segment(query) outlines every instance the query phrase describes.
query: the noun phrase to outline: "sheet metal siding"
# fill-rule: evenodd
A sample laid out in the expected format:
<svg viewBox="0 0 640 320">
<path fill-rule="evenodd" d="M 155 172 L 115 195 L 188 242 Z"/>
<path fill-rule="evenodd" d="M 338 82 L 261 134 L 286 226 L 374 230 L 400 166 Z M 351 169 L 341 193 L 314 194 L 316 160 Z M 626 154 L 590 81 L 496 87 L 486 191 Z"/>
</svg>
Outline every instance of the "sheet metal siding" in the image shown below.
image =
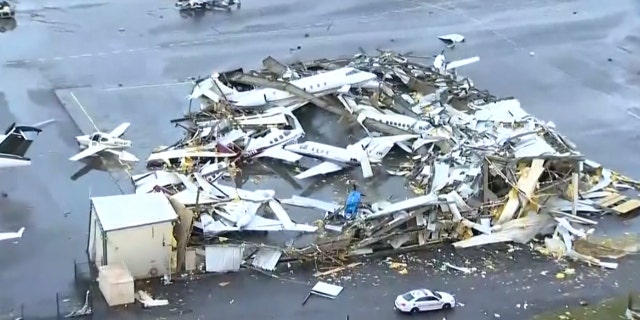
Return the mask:
<svg viewBox="0 0 640 320">
<path fill-rule="evenodd" d="M 171 238 L 173 226 L 171 222 L 164 222 L 132 228 L 121 229 L 107 232 L 108 262 L 109 264 L 113 263 L 124 262 L 127 267 L 135 279 L 143 279 L 153 277 L 158 277 L 171 272 L 170 266 L 171 252 Z"/>
<path fill-rule="evenodd" d="M 215 272 L 222 273 L 226 272 L 239 271 L 243 258 L 243 253 L 244 247 L 238 246 L 205 246 L 205 266 L 207 272 Z"/>
</svg>

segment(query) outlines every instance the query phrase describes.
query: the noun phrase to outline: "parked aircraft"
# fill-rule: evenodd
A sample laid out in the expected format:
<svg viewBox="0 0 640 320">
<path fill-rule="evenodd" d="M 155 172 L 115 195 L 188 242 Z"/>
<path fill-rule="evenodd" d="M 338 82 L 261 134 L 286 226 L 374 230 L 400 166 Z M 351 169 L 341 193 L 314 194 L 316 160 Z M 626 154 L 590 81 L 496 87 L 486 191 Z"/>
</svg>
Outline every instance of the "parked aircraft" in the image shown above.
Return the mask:
<svg viewBox="0 0 640 320">
<path fill-rule="evenodd" d="M 284 149 L 293 152 L 306 156 L 323 160 L 323 162 L 295 176 L 298 179 L 302 179 L 317 175 L 335 172 L 351 166 L 361 165 L 364 178 L 368 178 L 373 176 L 373 172 L 371 167 L 371 163 L 379 163 L 388 153 L 394 145 L 398 142 L 406 141 L 418 137 L 417 135 L 398 135 L 394 136 L 374 137 L 367 137 L 356 143 L 343 148 L 310 141 L 298 144 L 285 145 Z"/>
<path fill-rule="evenodd" d="M 401 141 L 396 144 L 409 153 L 427 144 L 443 140 L 449 139 L 449 133 L 440 127 L 435 127 L 430 123 L 426 121 L 413 118 L 412 117 L 398 114 L 385 114 L 378 112 L 373 112 L 365 111 L 358 115 L 357 120 L 364 129 L 368 132 L 368 130 L 364 124 L 364 120 L 368 119 L 411 133 L 420 135 L 409 149 Z"/>
<path fill-rule="evenodd" d="M 217 101 L 222 97 L 237 107 L 244 107 L 253 108 L 262 106 L 269 103 L 281 106 L 289 105 L 303 99 L 287 91 L 270 88 L 261 88 L 248 91 L 238 91 L 227 86 L 218 80 L 219 74 L 214 73 L 209 79 L 202 81 L 196 85 L 190 97 L 192 99 L 197 98 L 204 95 L 212 100 Z M 350 67 L 346 67 L 291 81 L 291 84 L 303 90 L 316 96 L 321 96 L 340 91 L 346 91 L 352 86 L 360 87 L 363 86 L 377 86 L 377 76 L 372 73 L 363 71 Z"/>
<path fill-rule="evenodd" d="M 398 114 L 385 114 L 378 112 L 371 112 L 365 111 L 358 114 L 357 120 L 360 125 L 368 131 L 364 124 L 364 120 L 368 119 L 405 131 L 416 134 L 423 135 L 430 129 L 433 127 L 429 122 L 404 115 Z"/>
<path fill-rule="evenodd" d="M 124 150 L 131 147 L 131 141 L 127 140 L 121 138 L 129 127 L 131 124 L 126 122 L 121 124 L 113 130 L 107 133 L 98 131 L 90 135 L 77 136 L 76 139 L 79 146 L 83 150 L 68 159 L 72 161 L 77 161 L 86 157 L 96 155 L 102 152 L 108 152 L 112 154 L 117 155 L 120 161 L 135 162 L 139 159 L 132 154 Z"/>
<path fill-rule="evenodd" d="M 297 142 L 301 138 L 305 136 L 305 133 L 301 125 L 298 120 L 293 114 L 286 112 L 285 114 L 288 119 L 289 123 L 292 123 L 292 129 L 288 129 L 270 128 L 268 132 L 262 136 L 254 138 L 249 137 L 245 143 L 246 147 L 244 151 L 244 157 L 250 158 L 267 157 L 283 160 L 289 162 L 296 162 L 302 159 L 302 155 L 285 150 L 283 147 L 289 144 Z"/>
<path fill-rule="evenodd" d="M 4 133 L 5 134 L 0 135 L 0 168 L 7 168 L 12 167 L 27 166 L 31 164 L 30 158 L 24 156 L 33 142 L 34 138 L 33 133 L 39 134 L 44 126 L 55 121 L 52 119 L 40 123 L 29 126 L 17 126 L 16 123 L 11 124 Z"/>
</svg>

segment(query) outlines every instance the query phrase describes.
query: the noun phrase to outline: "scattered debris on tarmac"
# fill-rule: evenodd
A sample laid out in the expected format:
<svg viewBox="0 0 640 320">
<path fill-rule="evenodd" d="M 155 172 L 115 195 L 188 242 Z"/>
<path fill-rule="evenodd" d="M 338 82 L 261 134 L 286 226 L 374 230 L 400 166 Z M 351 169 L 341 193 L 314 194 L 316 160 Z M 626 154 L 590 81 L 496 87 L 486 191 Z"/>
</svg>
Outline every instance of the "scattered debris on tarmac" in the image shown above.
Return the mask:
<svg viewBox="0 0 640 320">
<path fill-rule="evenodd" d="M 180 217 L 175 228 L 178 272 L 196 269 L 211 272 L 237 271 L 242 266 L 268 272 L 275 270 L 279 262 L 312 261 L 325 263 L 317 273 L 326 274 L 356 266 L 350 260 L 369 255 L 397 253 L 450 243 L 460 249 L 500 242 L 528 243 L 537 236 L 545 237 L 539 251 L 559 258 L 566 257 L 606 268 L 617 268 L 617 263 L 609 261 L 622 255 L 596 255 L 584 245 L 598 222 L 595 218 L 610 213 L 622 216 L 640 208 L 640 202 L 624 191 L 637 189 L 640 183 L 585 158 L 567 138 L 557 132 L 553 123 L 539 120 L 526 112 L 516 98 L 499 98 L 475 87 L 469 78 L 457 74 L 457 68 L 480 61 L 478 57 L 448 62 L 443 52 L 436 56 L 432 65 L 424 65 L 392 51 L 382 51 L 377 55 L 361 53 L 349 58 L 332 60 L 323 59 L 286 65 L 268 56 L 263 62 L 264 70 L 245 72 L 242 68 L 195 80 L 188 114 L 171 122 L 185 131 L 184 138 L 153 151 L 146 161 L 149 172 L 131 175 L 137 193 L 161 192 L 169 196 Z M 277 159 L 297 171 L 296 179 L 309 179 L 358 167 L 364 178 L 385 175 L 403 176 L 417 195 L 413 198 L 392 202 L 381 199 L 365 199 L 355 185 L 342 204 L 302 196 L 276 195 L 275 190 L 248 190 L 222 183 L 260 158 Z M 305 130 L 294 114 L 313 107 L 322 108 L 362 127 L 367 136 L 354 144 L 336 146 L 305 140 Z M 285 208 L 316 208 L 325 216 L 313 225 L 293 222 Z M 256 240 L 255 233 L 274 233 L 285 231 L 308 235 L 291 237 L 283 243 Z M 384 157 L 395 147 L 407 157 L 401 165 L 385 165 Z M 321 160 L 318 164 L 304 171 L 298 166 L 304 157 Z M 445 268 L 471 273 L 475 268 L 444 264 Z M 449 35 L 443 38 L 453 44 L 465 40 L 461 35 Z M 225 261 L 224 265 L 204 266 L 209 257 Z M 394 265 L 400 273 L 407 270 Z"/>
</svg>

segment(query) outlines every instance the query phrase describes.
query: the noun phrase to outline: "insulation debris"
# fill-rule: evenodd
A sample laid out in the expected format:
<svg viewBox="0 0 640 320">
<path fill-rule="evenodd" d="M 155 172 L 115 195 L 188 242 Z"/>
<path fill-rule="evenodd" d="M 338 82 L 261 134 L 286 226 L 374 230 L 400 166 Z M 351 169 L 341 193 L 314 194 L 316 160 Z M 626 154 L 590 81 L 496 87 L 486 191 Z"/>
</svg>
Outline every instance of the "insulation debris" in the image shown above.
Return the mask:
<svg viewBox="0 0 640 320">
<path fill-rule="evenodd" d="M 136 298 L 145 308 L 168 305 L 168 300 L 164 299 L 153 299 L 150 294 L 142 290 L 138 290 L 136 294 Z"/>
</svg>

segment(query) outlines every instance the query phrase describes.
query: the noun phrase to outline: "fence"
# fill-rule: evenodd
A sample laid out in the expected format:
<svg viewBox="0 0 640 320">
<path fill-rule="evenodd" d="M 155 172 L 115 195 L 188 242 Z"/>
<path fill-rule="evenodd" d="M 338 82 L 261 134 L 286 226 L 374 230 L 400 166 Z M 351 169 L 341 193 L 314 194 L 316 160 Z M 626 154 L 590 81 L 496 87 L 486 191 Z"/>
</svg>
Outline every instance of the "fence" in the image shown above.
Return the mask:
<svg viewBox="0 0 640 320">
<path fill-rule="evenodd" d="M 93 303 L 96 290 L 94 273 L 89 263 L 80 262 L 74 261 L 74 288 L 69 292 L 58 292 L 50 299 L 39 299 L 33 302 L 27 302 L 14 306 L 5 306 L 0 303 L 0 320 L 33 319 L 63 319 L 67 318 L 84 319 L 90 318 L 93 310 Z M 38 288 L 32 288 L 32 290 L 37 292 Z"/>
<path fill-rule="evenodd" d="M 41 319 L 56 319 L 89 317 L 91 314 L 93 301 L 92 294 L 92 290 L 87 290 L 81 300 L 75 293 L 67 295 L 56 293 L 55 298 L 49 299 L 42 299 L 36 302 L 32 303 L 21 304 L 12 308 L 0 308 L 0 320 L 9 320 L 24 319 L 26 320 L 34 318 Z"/>
</svg>

